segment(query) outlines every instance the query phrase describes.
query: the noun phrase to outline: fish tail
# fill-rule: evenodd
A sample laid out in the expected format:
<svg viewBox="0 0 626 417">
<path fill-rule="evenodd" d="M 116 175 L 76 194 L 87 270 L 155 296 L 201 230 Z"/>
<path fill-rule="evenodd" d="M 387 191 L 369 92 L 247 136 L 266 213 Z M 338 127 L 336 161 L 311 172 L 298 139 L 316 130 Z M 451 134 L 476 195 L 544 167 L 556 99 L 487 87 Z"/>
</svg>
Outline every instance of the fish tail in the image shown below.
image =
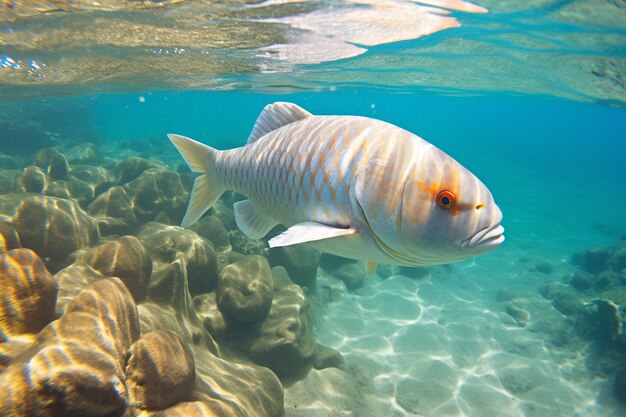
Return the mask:
<svg viewBox="0 0 626 417">
<path fill-rule="evenodd" d="M 219 151 L 213 148 L 189 138 L 174 134 L 168 134 L 168 137 L 178 150 L 185 161 L 193 172 L 198 172 L 204 174 L 197 177 L 193 185 L 189 203 L 186 213 L 181 223 L 182 228 L 190 226 L 198 220 L 217 200 L 222 195 L 225 190 L 223 186 L 216 182 L 211 174 L 216 155 Z"/>
</svg>

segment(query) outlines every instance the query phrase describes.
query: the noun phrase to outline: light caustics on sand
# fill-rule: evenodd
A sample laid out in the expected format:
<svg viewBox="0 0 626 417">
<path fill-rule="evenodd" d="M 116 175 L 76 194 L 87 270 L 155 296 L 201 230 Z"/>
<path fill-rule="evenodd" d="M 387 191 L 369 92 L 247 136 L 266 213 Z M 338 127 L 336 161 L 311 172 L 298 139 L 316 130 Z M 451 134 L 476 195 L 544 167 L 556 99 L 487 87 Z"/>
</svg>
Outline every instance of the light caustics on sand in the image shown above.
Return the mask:
<svg viewBox="0 0 626 417">
<path fill-rule="evenodd" d="M 397 275 L 381 280 L 374 278 L 367 287 L 330 305 L 318 330 L 320 341 L 341 351 L 351 366 L 368 368 L 377 400 L 364 415 L 386 415 L 469 416 L 527 416 L 530 409 L 538 410 L 540 415 L 611 415 L 609 409 L 600 412 L 592 399 L 598 389 L 599 380 L 582 382 L 587 378 L 580 355 L 564 349 L 554 349 L 536 324 L 545 319 L 553 326 L 561 319 L 546 300 L 521 297 L 516 301 L 521 309 L 530 309 L 537 315 L 528 329 L 518 325 L 495 305 L 485 310 L 483 287 L 467 288 L 467 275 L 443 279 L 446 273 L 433 269 L 434 279 L 421 281 Z M 478 265 L 471 273 L 480 276 L 490 266 Z M 327 283 L 323 274 L 319 277 Z"/>
</svg>

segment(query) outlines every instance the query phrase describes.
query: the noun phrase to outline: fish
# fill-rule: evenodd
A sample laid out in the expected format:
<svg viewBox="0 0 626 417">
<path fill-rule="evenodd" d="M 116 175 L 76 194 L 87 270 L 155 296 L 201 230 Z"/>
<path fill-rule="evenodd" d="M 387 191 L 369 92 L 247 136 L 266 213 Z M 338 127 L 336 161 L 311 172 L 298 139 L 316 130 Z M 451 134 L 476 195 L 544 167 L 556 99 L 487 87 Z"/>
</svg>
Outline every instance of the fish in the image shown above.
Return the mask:
<svg viewBox="0 0 626 417">
<path fill-rule="evenodd" d="M 194 182 L 187 210 L 180 226 L 187 227 L 195 223 L 227 189 L 237 192 L 248 198 L 234 204 L 235 221 L 239 229 L 251 239 L 263 238 L 280 223 L 287 229 L 267 241 L 271 248 L 302 244 L 339 256 L 366 261 L 368 270 L 379 263 L 408 266 L 424 266 L 451 263 L 493 250 L 504 242 L 501 212 L 488 188 L 474 175 L 446 153 L 411 132 L 381 120 L 359 116 L 314 115 L 294 103 L 276 102 L 266 106 L 258 117 L 245 146 L 221 151 L 187 137 L 175 134 L 167 135 L 193 172 L 201 173 Z"/>
</svg>

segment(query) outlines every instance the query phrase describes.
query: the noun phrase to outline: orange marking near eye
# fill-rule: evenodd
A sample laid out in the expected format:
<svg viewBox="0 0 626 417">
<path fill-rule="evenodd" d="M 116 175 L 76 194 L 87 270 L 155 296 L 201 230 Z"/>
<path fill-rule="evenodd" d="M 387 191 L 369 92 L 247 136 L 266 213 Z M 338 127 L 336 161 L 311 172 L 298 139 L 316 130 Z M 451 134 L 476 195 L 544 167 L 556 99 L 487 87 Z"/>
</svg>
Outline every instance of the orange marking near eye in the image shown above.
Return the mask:
<svg viewBox="0 0 626 417">
<path fill-rule="evenodd" d="M 436 198 L 440 191 L 444 190 L 448 190 L 452 192 L 456 197 L 456 203 L 453 207 L 449 209 L 444 209 L 453 216 L 457 216 L 463 212 L 463 211 L 472 210 L 478 207 L 473 205 L 473 204 L 461 202 L 461 197 L 455 187 L 440 184 L 436 183 L 429 185 L 419 181 L 416 181 L 416 183 L 420 189 L 426 193 L 436 202 Z M 481 208 L 485 205 L 480 204 Z"/>
<path fill-rule="evenodd" d="M 454 192 L 454 191 L 449 188 L 443 187 L 439 187 L 441 186 L 437 183 L 433 183 L 435 184 L 428 185 L 423 182 L 419 181 L 415 181 L 416 185 L 423 191 L 427 193 L 432 197 L 436 197 L 440 189 L 449 189 Z"/>
<path fill-rule="evenodd" d="M 472 210 L 479 207 L 473 205 L 462 201 L 462 196 L 459 192 L 458 187 L 460 180 L 461 172 L 453 166 L 440 180 L 444 181 L 435 181 L 430 184 L 420 181 L 414 181 L 420 190 L 428 194 L 428 197 L 432 199 L 435 204 L 437 204 L 436 198 L 441 191 L 447 190 L 453 193 L 456 198 L 456 202 L 454 206 L 445 210 L 453 216 L 457 216 L 467 210 Z"/>
<path fill-rule="evenodd" d="M 415 181 L 415 184 L 423 191 L 428 192 L 428 188 L 423 182 L 419 181 Z"/>
<path fill-rule="evenodd" d="M 458 199 L 457 204 L 452 208 L 449 211 L 452 216 L 458 216 L 463 211 L 471 210 L 475 209 L 473 204 L 463 203 L 458 203 Z"/>
</svg>

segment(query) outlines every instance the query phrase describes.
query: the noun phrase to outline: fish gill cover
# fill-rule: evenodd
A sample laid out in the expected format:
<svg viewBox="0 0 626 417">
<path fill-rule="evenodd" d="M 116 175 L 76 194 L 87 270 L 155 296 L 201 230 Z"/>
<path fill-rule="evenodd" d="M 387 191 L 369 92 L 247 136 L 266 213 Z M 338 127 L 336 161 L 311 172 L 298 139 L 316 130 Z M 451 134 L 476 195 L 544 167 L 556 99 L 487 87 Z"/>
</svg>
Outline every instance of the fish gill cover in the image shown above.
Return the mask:
<svg viewBox="0 0 626 417">
<path fill-rule="evenodd" d="M 127 1 L 114 0 L 105 2 L 52 0 L 4 1 L 0 5 L 0 82 L 2 98 L 48 94 L 79 94 L 97 91 L 131 92 L 146 89 L 230 89 L 278 92 L 323 90 L 329 86 L 369 85 L 398 92 L 417 88 L 456 94 L 487 94 L 494 91 L 551 95 L 577 100 L 607 102 L 622 106 L 626 99 L 625 77 L 626 9 L 622 0 L 566 1 L 485 0 L 479 4 L 458 0 L 405 1 L 399 0 L 301 1 L 297 0 L 239 1 L 214 2 L 201 0 Z M 441 37 L 440 31 L 456 30 Z M 429 34 L 431 40 L 419 40 Z"/>
</svg>

